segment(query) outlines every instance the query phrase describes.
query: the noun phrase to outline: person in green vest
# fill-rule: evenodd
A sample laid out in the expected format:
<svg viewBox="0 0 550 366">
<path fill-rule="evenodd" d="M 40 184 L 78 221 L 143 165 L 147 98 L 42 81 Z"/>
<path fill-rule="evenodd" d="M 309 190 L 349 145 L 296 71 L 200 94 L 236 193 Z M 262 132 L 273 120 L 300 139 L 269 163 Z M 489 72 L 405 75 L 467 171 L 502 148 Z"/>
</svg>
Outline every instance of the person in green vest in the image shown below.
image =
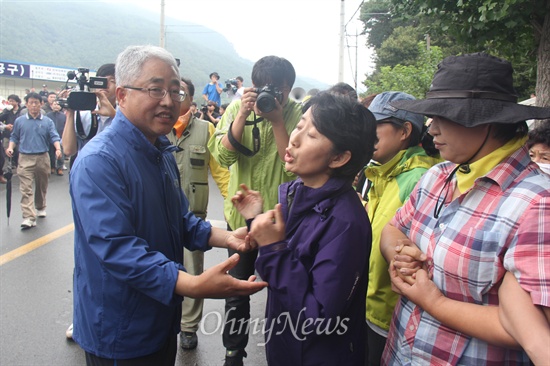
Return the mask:
<svg viewBox="0 0 550 366">
<path fill-rule="evenodd" d="M 379 365 L 386 341 L 394 308 L 399 296 L 392 289 L 387 264 L 380 251 L 380 238 L 382 230 L 407 199 L 421 176 L 431 167 L 441 161 L 424 124 L 424 119 L 422 115 L 394 108 L 390 103 L 399 100 L 414 100 L 414 96 L 401 92 L 390 91 L 378 94 L 368 108 L 377 119 L 377 136 L 378 140 L 373 157 L 374 162 L 365 169 L 365 176 L 371 183 L 368 193 L 368 203 L 367 210 L 372 226 L 372 246 L 370 259 L 369 280 L 367 292 L 366 319 L 368 327 L 366 365 Z"/>
<path fill-rule="evenodd" d="M 187 94 L 180 108 L 180 115 L 171 132 L 166 136 L 172 144 L 178 148 L 174 154 L 180 175 L 181 187 L 189 201 L 189 210 L 202 220 L 206 219 L 209 194 L 208 177 L 208 167 L 224 199 L 227 197 L 227 190 L 229 179 L 229 170 L 220 166 L 211 156 L 207 146 L 208 140 L 215 130 L 214 125 L 206 121 L 196 118 L 189 109 L 194 96 L 195 88 L 191 80 L 182 77 L 180 82 L 182 91 Z M 185 298 L 182 305 L 180 344 L 181 349 L 195 349 L 198 343 L 197 332 L 199 324 L 202 318 L 203 304 L 203 299 Z M 189 274 L 198 275 L 203 272 L 204 262 L 204 251 L 190 251 L 184 248 L 184 266 Z"/>
</svg>

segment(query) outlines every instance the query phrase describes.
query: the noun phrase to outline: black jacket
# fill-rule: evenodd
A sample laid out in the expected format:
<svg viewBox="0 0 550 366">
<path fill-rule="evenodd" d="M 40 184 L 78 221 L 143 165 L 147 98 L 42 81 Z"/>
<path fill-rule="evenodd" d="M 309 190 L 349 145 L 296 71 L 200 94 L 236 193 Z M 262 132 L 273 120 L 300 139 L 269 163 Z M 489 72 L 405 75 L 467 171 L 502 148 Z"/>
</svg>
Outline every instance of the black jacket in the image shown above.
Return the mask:
<svg viewBox="0 0 550 366">
<path fill-rule="evenodd" d="M 9 124 L 13 125 L 15 121 L 21 114 L 22 109 L 20 106 L 17 111 L 9 110 L 6 107 L 0 114 L 0 122 L 2 122 L 5 124 Z M 12 131 L 4 130 L 2 134 L 2 137 L 6 138 L 10 138 L 11 132 Z"/>
</svg>

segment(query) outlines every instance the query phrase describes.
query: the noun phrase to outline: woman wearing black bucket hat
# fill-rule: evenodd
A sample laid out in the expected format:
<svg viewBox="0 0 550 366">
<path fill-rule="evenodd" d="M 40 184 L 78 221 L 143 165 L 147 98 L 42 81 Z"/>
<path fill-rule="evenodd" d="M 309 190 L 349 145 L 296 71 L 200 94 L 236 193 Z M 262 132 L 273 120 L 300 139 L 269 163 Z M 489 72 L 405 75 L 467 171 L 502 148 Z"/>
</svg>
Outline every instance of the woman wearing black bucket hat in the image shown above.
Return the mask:
<svg viewBox="0 0 550 366">
<path fill-rule="evenodd" d="M 530 294 L 533 302 L 550 316 L 548 289 L 550 285 L 550 195 L 550 179 L 531 161 L 525 144 L 527 132 L 525 120 L 550 118 L 550 109 L 518 105 L 513 84 L 513 70 L 510 62 L 482 53 L 447 57 L 440 64 L 426 99 L 393 102 L 396 108 L 433 117 L 429 132 L 445 161 L 428 170 L 412 193 L 409 200 L 384 229 L 381 240 L 381 250 L 388 262 L 393 289 L 402 295 L 395 311 L 382 363 L 389 365 L 411 363 L 447 365 L 530 364 L 526 353 L 517 348 L 517 343 L 503 328 L 498 319 L 498 290 L 507 271 L 513 273 L 521 287 Z"/>
</svg>

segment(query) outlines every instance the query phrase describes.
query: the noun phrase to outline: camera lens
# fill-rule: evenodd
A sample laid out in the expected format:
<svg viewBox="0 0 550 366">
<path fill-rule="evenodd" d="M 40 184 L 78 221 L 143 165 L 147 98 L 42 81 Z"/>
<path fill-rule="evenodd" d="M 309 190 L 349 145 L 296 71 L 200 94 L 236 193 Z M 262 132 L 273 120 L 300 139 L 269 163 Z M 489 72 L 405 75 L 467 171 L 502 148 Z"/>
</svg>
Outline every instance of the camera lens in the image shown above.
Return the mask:
<svg viewBox="0 0 550 366">
<path fill-rule="evenodd" d="M 276 104 L 275 99 L 271 94 L 266 92 L 263 92 L 258 95 L 256 102 L 256 105 L 258 108 L 262 113 L 266 113 L 270 112 L 276 108 Z"/>
</svg>

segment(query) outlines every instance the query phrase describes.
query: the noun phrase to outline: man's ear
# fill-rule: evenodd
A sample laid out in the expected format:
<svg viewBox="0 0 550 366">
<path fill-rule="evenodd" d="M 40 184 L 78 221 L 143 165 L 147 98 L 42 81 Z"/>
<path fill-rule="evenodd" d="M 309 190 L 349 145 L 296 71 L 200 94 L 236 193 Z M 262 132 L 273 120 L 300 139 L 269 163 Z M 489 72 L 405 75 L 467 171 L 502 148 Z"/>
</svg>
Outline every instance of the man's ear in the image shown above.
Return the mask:
<svg viewBox="0 0 550 366">
<path fill-rule="evenodd" d="M 128 90 L 122 87 L 117 87 L 115 91 L 115 93 L 118 105 L 122 107 L 123 107 L 125 103 L 124 104 L 127 94 Z"/>
<path fill-rule="evenodd" d="M 332 159 L 329 165 L 330 168 L 335 169 L 336 169 L 343 166 L 348 163 L 352 156 L 350 151 L 349 150 L 342 153 L 335 155 Z"/>
</svg>

